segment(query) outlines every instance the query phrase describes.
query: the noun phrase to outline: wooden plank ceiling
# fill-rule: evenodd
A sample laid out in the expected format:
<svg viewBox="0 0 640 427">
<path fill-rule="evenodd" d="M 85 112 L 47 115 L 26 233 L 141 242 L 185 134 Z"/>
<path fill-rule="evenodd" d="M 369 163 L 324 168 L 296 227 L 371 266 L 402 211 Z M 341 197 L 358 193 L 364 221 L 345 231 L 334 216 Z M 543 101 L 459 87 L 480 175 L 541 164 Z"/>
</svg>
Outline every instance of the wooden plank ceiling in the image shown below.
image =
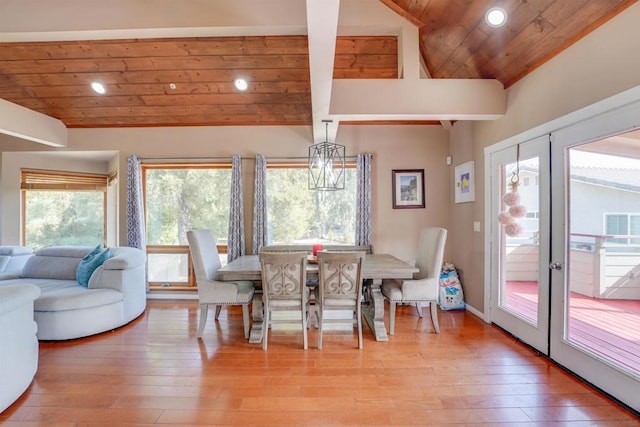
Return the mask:
<svg viewBox="0 0 640 427">
<path fill-rule="evenodd" d="M 311 125 L 312 119 L 307 36 L 248 36 L 241 37 L 182 38 L 0 43 L 0 98 L 59 119 L 69 127 L 183 126 L 190 125 Z M 495 2 L 491 0 L 380 0 L 386 5 L 420 27 L 420 49 L 429 75 L 434 78 L 496 78 L 508 87 L 582 37 L 638 0 L 526 0 L 500 2 L 510 15 L 506 27 L 493 29 L 484 23 L 484 13 Z M 394 36 L 340 36 L 336 43 L 334 78 L 398 78 L 398 39 Z M 240 92 L 233 87 L 233 79 L 244 76 L 249 82 L 248 91 Z M 97 95 L 89 88 L 92 80 L 106 84 L 106 95 Z"/>
<path fill-rule="evenodd" d="M 208 125 L 307 125 L 311 123 L 311 105 L 307 36 L 245 37 L 157 39 L 14 43 L 0 43 L 0 97 L 20 105 L 62 120 L 69 127 Z M 340 37 L 337 42 L 334 78 L 397 78 L 397 37 L 384 36 L 380 37 Z M 239 92 L 232 82 L 239 77 L 247 78 L 249 85 L 248 91 Z M 89 86 L 94 80 L 106 85 L 107 93 L 103 96 L 97 95 Z"/>
</svg>

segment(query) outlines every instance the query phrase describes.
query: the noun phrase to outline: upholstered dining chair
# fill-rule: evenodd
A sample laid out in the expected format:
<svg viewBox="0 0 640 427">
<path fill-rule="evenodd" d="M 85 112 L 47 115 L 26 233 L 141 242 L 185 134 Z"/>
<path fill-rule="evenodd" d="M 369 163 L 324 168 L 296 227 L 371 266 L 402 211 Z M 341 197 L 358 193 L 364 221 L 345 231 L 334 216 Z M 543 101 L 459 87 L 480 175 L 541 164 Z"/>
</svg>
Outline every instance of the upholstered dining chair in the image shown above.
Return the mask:
<svg viewBox="0 0 640 427">
<path fill-rule="evenodd" d="M 318 316 L 318 349 L 322 348 L 323 327 L 325 323 L 344 322 L 344 319 L 329 319 L 325 317 L 325 312 L 331 310 L 352 311 L 357 328 L 358 336 L 358 348 L 363 349 L 361 301 L 362 289 L 362 279 L 361 275 L 364 252 L 318 252 L 318 283 L 316 303 L 316 312 Z"/>
<path fill-rule="evenodd" d="M 191 256 L 195 271 L 200 309 L 200 317 L 197 337 L 201 339 L 208 315 L 208 309 L 211 304 L 215 309 L 215 319 L 218 319 L 222 306 L 237 305 L 242 305 L 244 335 L 245 339 L 249 339 L 249 306 L 254 294 L 254 285 L 252 281 L 225 282 L 216 280 L 217 271 L 221 266 L 216 240 L 210 230 L 188 230 L 187 237 Z"/>
<path fill-rule="evenodd" d="M 390 308 L 389 319 L 389 334 L 393 336 L 395 328 L 395 318 L 396 304 L 401 303 L 415 304 L 420 317 L 422 317 L 422 303 L 430 302 L 431 317 L 434 329 L 436 333 L 440 332 L 438 320 L 437 303 L 439 288 L 439 279 L 442 266 L 447 234 L 447 229 L 436 227 L 426 227 L 421 230 L 415 265 L 419 270 L 411 280 L 382 280 L 382 294 L 389 303 Z"/>
<path fill-rule="evenodd" d="M 303 349 L 308 349 L 307 323 L 308 319 L 310 291 L 306 283 L 307 252 L 273 253 L 260 252 L 259 257 L 261 265 L 264 317 L 262 346 L 264 351 L 268 348 L 268 331 L 271 326 L 277 323 L 296 324 L 301 323 L 303 337 Z M 271 313 L 277 311 L 300 312 L 301 320 L 279 319 L 274 319 Z"/>
</svg>

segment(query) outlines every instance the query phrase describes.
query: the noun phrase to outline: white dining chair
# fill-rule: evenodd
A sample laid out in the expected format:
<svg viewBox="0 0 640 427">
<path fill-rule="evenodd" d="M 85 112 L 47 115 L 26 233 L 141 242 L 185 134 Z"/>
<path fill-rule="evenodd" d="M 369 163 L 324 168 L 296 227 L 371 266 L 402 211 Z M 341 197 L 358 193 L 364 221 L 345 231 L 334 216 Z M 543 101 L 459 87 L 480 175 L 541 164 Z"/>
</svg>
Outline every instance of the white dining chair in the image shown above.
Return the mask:
<svg viewBox="0 0 640 427">
<path fill-rule="evenodd" d="M 245 281 L 225 282 L 216 280 L 216 274 L 221 265 L 215 238 L 210 230 L 190 230 L 186 233 L 196 278 L 200 311 L 200 317 L 197 337 L 201 339 L 205 327 L 208 314 L 208 309 L 211 304 L 215 309 L 215 320 L 218 319 L 222 306 L 237 305 L 242 305 L 244 335 L 245 339 L 249 339 L 249 306 L 254 294 L 254 285 L 252 281 Z"/>
<path fill-rule="evenodd" d="M 276 323 L 300 324 L 302 328 L 303 342 L 303 348 L 308 350 L 308 336 L 307 332 L 310 290 L 306 283 L 307 252 L 269 253 L 261 252 L 259 256 L 261 267 L 264 317 L 262 345 L 264 351 L 268 349 L 268 342 L 269 328 Z M 301 320 L 281 319 L 275 319 L 271 314 L 277 311 L 291 312 L 296 311 L 300 313 Z"/>
<path fill-rule="evenodd" d="M 362 282 L 361 271 L 365 254 L 361 252 L 318 252 L 318 282 L 316 304 L 316 312 L 318 316 L 318 348 L 322 349 L 323 328 L 326 323 L 334 323 L 339 322 L 344 323 L 344 319 L 329 319 L 325 315 L 329 310 L 351 311 L 353 315 L 351 322 L 356 324 L 358 336 L 358 348 L 363 349 L 361 298 L 362 294 Z"/>
<path fill-rule="evenodd" d="M 430 304 L 432 324 L 436 333 L 440 332 L 438 320 L 437 304 L 439 288 L 439 281 L 443 260 L 447 234 L 447 229 L 436 227 L 424 227 L 421 232 L 416 257 L 416 266 L 419 270 L 411 280 L 405 280 L 387 279 L 382 282 L 382 294 L 389 303 L 389 334 L 393 336 L 395 329 L 396 304 L 405 303 L 415 304 L 419 317 L 423 317 L 422 312 L 422 303 L 426 302 Z"/>
</svg>

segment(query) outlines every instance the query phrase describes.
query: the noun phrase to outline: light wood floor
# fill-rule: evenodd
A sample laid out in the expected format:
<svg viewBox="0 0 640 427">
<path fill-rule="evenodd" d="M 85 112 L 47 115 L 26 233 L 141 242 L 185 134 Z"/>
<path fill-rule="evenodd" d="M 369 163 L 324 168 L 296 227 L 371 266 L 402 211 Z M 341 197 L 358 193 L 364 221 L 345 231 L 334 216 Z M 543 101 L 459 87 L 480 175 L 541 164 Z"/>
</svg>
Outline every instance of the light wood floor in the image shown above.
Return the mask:
<svg viewBox="0 0 640 427">
<path fill-rule="evenodd" d="M 419 319 L 414 308 L 407 306 L 398 307 L 396 333 L 388 342 L 375 342 L 369 329 L 365 329 L 364 350 L 357 350 L 357 337 L 349 332 L 325 333 L 322 351 L 315 348 L 316 330 L 310 329 L 310 350 L 303 351 L 300 332 L 276 331 L 271 334 L 267 353 L 258 346 L 243 340 L 240 309 L 223 310 L 218 323 L 208 322 L 203 341 L 195 338 L 198 310 L 196 301 L 149 301 L 147 313 L 121 329 L 89 338 L 65 342 L 41 342 L 39 371 L 27 392 L 0 416 L 2 426 L 160 425 L 268 425 L 272 426 L 337 425 L 441 425 L 454 424 L 479 426 L 598 425 L 607 426 L 640 425 L 639 419 L 491 325 L 464 311 L 440 312 L 441 335 L 433 334 L 428 316 Z"/>
</svg>

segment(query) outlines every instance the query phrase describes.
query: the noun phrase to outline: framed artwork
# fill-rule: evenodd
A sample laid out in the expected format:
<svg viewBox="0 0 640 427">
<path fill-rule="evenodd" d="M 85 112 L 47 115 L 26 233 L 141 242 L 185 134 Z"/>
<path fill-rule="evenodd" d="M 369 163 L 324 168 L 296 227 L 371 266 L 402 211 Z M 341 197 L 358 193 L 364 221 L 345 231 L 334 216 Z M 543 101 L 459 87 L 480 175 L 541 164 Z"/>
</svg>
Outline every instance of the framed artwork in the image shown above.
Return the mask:
<svg viewBox="0 0 640 427">
<path fill-rule="evenodd" d="M 470 161 L 455 167 L 455 203 L 473 202 L 475 199 L 475 188 L 474 165 L 474 161 Z"/>
<path fill-rule="evenodd" d="M 424 208 L 425 204 L 424 177 L 424 169 L 416 169 L 408 170 L 392 170 L 392 187 L 393 209 Z"/>
</svg>

